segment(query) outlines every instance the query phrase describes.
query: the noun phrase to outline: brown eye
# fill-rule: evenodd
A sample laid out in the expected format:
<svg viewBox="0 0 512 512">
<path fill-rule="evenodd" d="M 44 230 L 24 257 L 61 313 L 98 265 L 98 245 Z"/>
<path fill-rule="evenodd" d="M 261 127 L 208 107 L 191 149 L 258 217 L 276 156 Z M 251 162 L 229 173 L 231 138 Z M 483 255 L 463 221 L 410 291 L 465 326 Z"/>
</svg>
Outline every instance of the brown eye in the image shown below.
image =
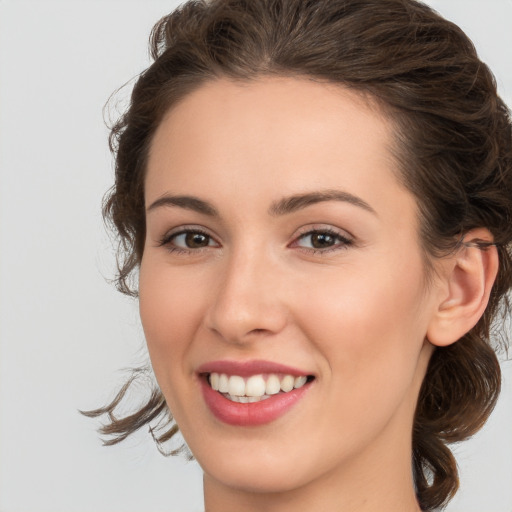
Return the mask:
<svg viewBox="0 0 512 512">
<path fill-rule="evenodd" d="M 343 249 L 348 247 L 353 244 L 352 240 L 344 236 L 340 233 L 329 230 L 312 230 L 303 234 L 295 241 L 294 246 L 314 252 L 316 251 L 321 252 L 327 252 L 331 250 Z"/>
<path fill-rule="evenodd" d="M 311 243 L 312 247 L 316 249 L 320 249 L 330 247 L 336 243 L 335 237 L 327 233 L 314 233 L 310 235 L 311 239 Z"/>
<path fill-rule="evenodd" d="M 184 234 L 186 239 L 184 241 L 187 248 L 199 248 L 208 246 L 209 244 L 210 237 L 202 233 L 189 232 Z"/>
<path fill-rule="evenodd" d="M 160 246 L 165 246 L 170 251 L 184 252 L 198 250 L 209 247 L 218 247 L 218 245 L 211 236 L 200 231 L 192 230 L 186 230 L 188 231 L 183 231 L 166 236 L 160 241 Z"/>
</svg>

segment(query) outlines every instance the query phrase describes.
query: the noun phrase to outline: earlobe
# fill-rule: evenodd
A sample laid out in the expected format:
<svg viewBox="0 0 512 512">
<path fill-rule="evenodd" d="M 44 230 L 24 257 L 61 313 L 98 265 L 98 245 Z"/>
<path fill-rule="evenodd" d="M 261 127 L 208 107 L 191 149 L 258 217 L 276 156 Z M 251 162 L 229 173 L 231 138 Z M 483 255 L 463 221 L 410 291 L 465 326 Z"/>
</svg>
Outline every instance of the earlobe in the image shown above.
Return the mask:
<svg viewBox="0 0 512 512">
<path fill-rule="evenodd" d="M 440 298 L 430 322 L 426 337 L 434 346 L 446 346 L 455 342 L 474 327 L 484 312 L 489 300 L 490 293 L 498 271 L 499 262 L 497 248 L 492 244 L 493 240 L 492 236 L 488 230 L 483 228 L 473 230 L 467 233 L 455 254 L 446 261 L 446 272 L 443 278 L 443 294 Z"/>
</svg>

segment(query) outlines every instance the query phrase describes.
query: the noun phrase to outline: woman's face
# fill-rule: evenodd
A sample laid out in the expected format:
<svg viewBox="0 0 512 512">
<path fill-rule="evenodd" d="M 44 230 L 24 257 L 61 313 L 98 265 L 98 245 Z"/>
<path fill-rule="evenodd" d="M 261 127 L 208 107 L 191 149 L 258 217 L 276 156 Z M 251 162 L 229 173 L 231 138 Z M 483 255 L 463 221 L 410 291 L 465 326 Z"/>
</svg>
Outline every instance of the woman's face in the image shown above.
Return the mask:
<svg viewBox="0 0 512 512">
<path fill-rule="evenodd" d="M 396 180 L 396 165 L 391 155 L 392 127 L 376 106 L 347 89 L 306 79 L 264 78 L 252 82 L 212 81 L 188 96 L 165 116 L 152 142 L 146 178 L 147 237 L 140 272 L 140 312 L 154 371 L 165 398 L 185 438 L 209 480 L 228 487 L 256 491 L 282 491 L 356 470 L 369 477 L 410 459 L 411 428 L 415 404 L 431 350 L 424 337 L 436 305 L 436 286 L 426 288 L 415 200 Z"/>
</svg>

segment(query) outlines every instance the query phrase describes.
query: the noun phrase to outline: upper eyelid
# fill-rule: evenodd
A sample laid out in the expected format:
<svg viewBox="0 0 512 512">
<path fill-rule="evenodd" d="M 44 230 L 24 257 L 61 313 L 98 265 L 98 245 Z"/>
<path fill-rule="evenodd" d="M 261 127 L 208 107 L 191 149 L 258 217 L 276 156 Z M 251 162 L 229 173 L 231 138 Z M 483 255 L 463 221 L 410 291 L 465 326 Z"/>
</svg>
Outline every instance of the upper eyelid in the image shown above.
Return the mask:
<svg viewBox="0 0 512 512">
<path fill-rule="evenodd" d="M 315 229 L 313 230 L 309 230 L 295 237 L 289 245 L 290 246 L 297 244 L 299 240 L 312 235 L 320 233 L 320 234 L 325 233 L 331 236 L 336 239 L 337 238 L 339 242 L 343 245 L 349 245 L 347 244 L 353 245 L 354 241 L 352 237 L 343 235 L 343 234 L 333 230 L 326 230 L 328 229 L 321 230 Z M 323 249 L 314 249 L 317 251 Z"/>
<path fill-rule="evenodd" d="M 174 230 L 170 230 L 159 239 L 156 246 L 164 248 L 170 252 L 186 254 L 190 254 L 194 253 L 198 254 L 202 251 L 212 248 L 213 247 L 209 245 L 202 247 L 195 248 L 181 247 L 171 243 L 175 237 L 190 233 L 199 233 L 208 237 L 215 242 L 218 246 L 213 248 L 219 248 L 223 246 L 217 242 L 216 238 L 214 237 L 205 230 L 195 227 L 197 228 L 178 228 Z"/>
<path fill-rule="evenodd" d="M 345 229 L 340 228 L 327 224 L 310 224 L 302 227 L 298 229 L 298 233 L 294 237 L 295 240 L 298 237 L 317 232 L 327 232 L 345 238 L 352 240 L 356 238 L 352 233 Z"/>
<path fill-rule="evenodd" d="M 346 250 L 350 246 L 356 245 L 356 238 L 348 231 L 330 224 L 316 223 L 301 226 L 293 237 L 291 242 L 286 246 L 292 248 L 296 248 L 306 253 L 319 254 L 325 254 L 325 255 L 342 250 Z M 313 248 L 301 247 L 299 244 L 302 238 L 315 234 L 316 233 L 327 233 L 337 239 L 334 245 L 323 248 Z"/>
<path fill-rule="evenodd" d="M 186 233 L 200 233 L 208 236 L 213 239 L 218 243 L 218 238 L 216 234 L 212 234 L 210 230 L 204 227 L 195 225 L 183 225 L 171 229 L 165 232 L 163 236 L 160 237 L 161 240 L 166 239 L 170 239 L 175 236 Z"/>
</svg>

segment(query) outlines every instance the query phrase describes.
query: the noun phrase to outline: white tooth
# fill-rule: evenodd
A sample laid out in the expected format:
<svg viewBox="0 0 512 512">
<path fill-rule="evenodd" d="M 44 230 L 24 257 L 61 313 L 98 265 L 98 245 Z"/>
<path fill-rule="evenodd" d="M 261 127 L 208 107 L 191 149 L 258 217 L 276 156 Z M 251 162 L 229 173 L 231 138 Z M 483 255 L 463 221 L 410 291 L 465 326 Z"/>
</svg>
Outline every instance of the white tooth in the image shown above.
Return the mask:
<svg viewBox="0 0 512 512">
<path fill-rule="evenodd" d="M 307 377 L 305 376 L 298 376 L 300 377 L 296 377 L 294 383 L 294 388 L 296 388 L 296 389 L 301 387 L 306 383 L 307 379 Z"/>
<path fill-rule="evenodd" d="M 239 396 L 238 399 L 239 402 L 242 403 L 249 403 L 250 399 L 250 397 L 244 396 Z"/>
<path fill-rule="evenodd" d="M 287 392 L 291 391 L 294 387 L 295 378 L 291 375 L 285 375 L 281 381 L 280 385 L 282 392 Z"/>
<path fill-rule="evenodd" d="M 269 375 L 266 382 L 266 389 L 265 391 L 267 395 L 273 395 L 279 393 L 281 388 L 281 384 L 279 378 L 275 375 Z"/>
<path fill-rule="evenodd" d="M 247 381 L 245 388 L 245 395 L 251 397 L 260 397 L 265 394 L 266 385 L 262 375 L 252 375 Z"/>
<path fill-rule="evenodd" d="M 231 401 L 236 402 L 238 403 L 240 398 L 239 396 L 232 395 L 228 394 L 227 398 Z"/>
<path fill-rule="evenodd" d="M 241 396 L 245 395 L 245 382 L 243 378 L 239 376 L 234 375 L 229 377 L 229 389 L 228 394 L 233 395 Z"/>
<path fill-rule="evenodd" d="M 210 374 L 210 384 L 213 390 L 218 391 L 219 389 L 219 374 L 214 372 Z"/>
<path fill-rule="evenodd" d="M 229 380 L 226 374 L 220 374 L 219 379 L 218 387 L 218 391 L 222 393 L 228 393 L 229 387 Z"/>
<path fill-rule="evenodd" d="M 248 403 L 252 403 L 260 401 L 264 397 L 257 397 L 247 396 L 249 397 L 244 397 L 246 398 Z"/>
</svg>

